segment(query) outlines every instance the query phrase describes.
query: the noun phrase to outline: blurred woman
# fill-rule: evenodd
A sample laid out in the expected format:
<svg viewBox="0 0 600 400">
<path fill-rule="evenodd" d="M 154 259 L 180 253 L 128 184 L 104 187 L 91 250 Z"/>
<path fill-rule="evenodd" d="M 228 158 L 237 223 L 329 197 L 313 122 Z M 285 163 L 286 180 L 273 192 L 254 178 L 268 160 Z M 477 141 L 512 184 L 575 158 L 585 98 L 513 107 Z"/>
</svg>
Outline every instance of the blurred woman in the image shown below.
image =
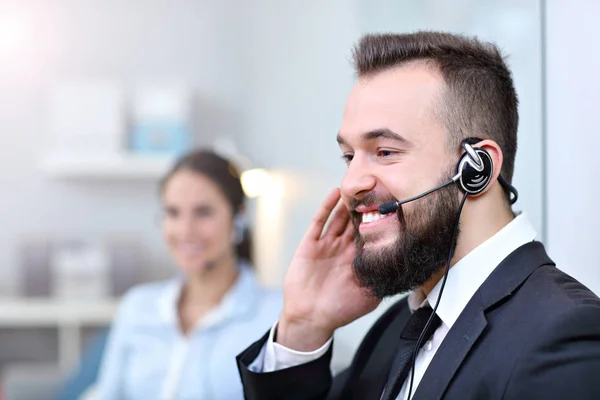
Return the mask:
<svg viewBox="0 0 600 400">
<path fill-rule="evenodd" d="M 257 281 L 251 262 L 251 246 L 249 234 L 242 223 L 245 197 L 238 174 L 230 162 L 209 151 L 196 151 L 179 160 L 161 183 L 161 198 L 164 212 L 162 227 L 164 239 L 181 273 L 170 281 L 140 285 L 127 293 L 112 327 L 102 364 L 95 397 L 102 400 L 151 399 L 243 399 L 243 394 L 235 357 L 251 343 L 247 340 L 264 334 L 278 318 L 282 303 L 281 293 L 262 288 Z"/>
</svg>

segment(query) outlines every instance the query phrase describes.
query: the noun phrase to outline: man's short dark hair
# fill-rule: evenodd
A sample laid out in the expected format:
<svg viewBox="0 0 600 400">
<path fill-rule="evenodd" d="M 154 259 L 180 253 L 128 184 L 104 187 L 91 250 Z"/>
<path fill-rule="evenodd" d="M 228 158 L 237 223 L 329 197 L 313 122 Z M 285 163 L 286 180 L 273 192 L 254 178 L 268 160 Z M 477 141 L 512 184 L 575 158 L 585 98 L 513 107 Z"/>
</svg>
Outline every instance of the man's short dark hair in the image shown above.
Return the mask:
<svg viewBox="0 0 600 400">
<path fill-rule="evenodd" d="M 512 181 L 517 144 L 518 114 L 518 101 L 511 74 L 499 49 L 494 44 L 482 42 L 475 38 L 455 34 L 425 31 L 406 34 L 370 34 L 363 37 L 354 48 L 353 55 L 356 72 L 359 77 L 367 77 L 391 68 L 414 62 L 422 61 L 433 66 L 440 73 L 446 84 L 442 99 L 436 112 L 449 131 L 449 145 L 456 149 L 460 147 L 460 142 L 467 137 L 476 137 L 495 141 L 501 148 L 503 155 L 502 175 L 508 182 Z"/>
</svg>

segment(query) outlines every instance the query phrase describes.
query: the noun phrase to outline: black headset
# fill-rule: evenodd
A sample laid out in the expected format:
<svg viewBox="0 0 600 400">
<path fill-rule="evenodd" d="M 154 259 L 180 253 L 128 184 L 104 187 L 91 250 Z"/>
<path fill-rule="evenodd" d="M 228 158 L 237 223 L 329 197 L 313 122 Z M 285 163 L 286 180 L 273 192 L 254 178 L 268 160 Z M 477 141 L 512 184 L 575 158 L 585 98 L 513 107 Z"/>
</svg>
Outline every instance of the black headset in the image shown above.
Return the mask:
<svg viewBox="0 0 600 400">
<path fill-rule="evenodd" d="M 488 186 L 493 174 L 493 163 L 490 155 L 485 149 L 472 146 L 481 141 L 481 139 L 475 138 L 467 138 L 462 141 L 461 145 L 465 152 L 457 164 L 457 175 L 454 179 L 458 177 L 457 183 L 463 192 L 469 194 L 474 195 L 482 192 Z M 499 174 L 498 180 L 501 185 L 510 195 L 510 205 L 514 204 L 518 198 L 518 192 L 514 186 L 509 183 Z"/>
</svg>

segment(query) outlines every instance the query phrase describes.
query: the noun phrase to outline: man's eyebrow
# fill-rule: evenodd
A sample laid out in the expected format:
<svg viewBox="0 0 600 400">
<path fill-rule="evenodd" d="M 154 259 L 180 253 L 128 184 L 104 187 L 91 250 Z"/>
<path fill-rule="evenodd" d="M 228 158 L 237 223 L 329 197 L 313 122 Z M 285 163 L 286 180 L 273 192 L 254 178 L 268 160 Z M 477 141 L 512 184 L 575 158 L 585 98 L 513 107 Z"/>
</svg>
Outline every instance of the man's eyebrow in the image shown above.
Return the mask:
<svg viewBox="0 0 600 400">
<path fill-rule="evenodd" d="M 372 140 L 382 138 L 388 139 L 400 142 L 407 145 L 410 143 L 408 140 L 401 135 L 390 130 L 391 129 L 384 128 L 378 129 L 367 132 L 362 135 L 363 140 Z"/>
<path fill-rule="evenodd" d="M 410 141 L 405 138 L 401 135 L 390 130 L 386 128 L 382 128 L 366 132 L 362 134 L 362 139 L 366 141 L 374 140 L 379 138 L 383 138 L 393 140 L 401 143 L 405 145 L 410 145 Z M 342 136 L 338 133 L 336 138 L 338 145 L 345 145 L 346 143 Z"/>
</svg>

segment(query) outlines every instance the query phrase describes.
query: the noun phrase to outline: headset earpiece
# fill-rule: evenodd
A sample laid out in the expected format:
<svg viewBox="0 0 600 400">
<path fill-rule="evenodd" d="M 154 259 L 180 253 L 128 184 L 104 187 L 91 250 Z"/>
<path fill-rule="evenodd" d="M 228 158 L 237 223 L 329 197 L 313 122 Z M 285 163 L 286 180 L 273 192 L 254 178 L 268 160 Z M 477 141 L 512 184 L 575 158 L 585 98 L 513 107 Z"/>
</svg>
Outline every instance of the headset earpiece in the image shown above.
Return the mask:
<svg viewBox="0 0 600 400">
<path fill-rule="evenodd" d="M 493 173 L 493 162 L 491 157 L 487 151 L 481 148 L 475 148 L 465 141 L 461 144 L 465 152 L 459 161 L 457 167 L 457 172 L 460 176 L 457 182 L 463 192 L 471 195 L 475 195 L 484 191 L 490 183 Z"/>
</svg>

